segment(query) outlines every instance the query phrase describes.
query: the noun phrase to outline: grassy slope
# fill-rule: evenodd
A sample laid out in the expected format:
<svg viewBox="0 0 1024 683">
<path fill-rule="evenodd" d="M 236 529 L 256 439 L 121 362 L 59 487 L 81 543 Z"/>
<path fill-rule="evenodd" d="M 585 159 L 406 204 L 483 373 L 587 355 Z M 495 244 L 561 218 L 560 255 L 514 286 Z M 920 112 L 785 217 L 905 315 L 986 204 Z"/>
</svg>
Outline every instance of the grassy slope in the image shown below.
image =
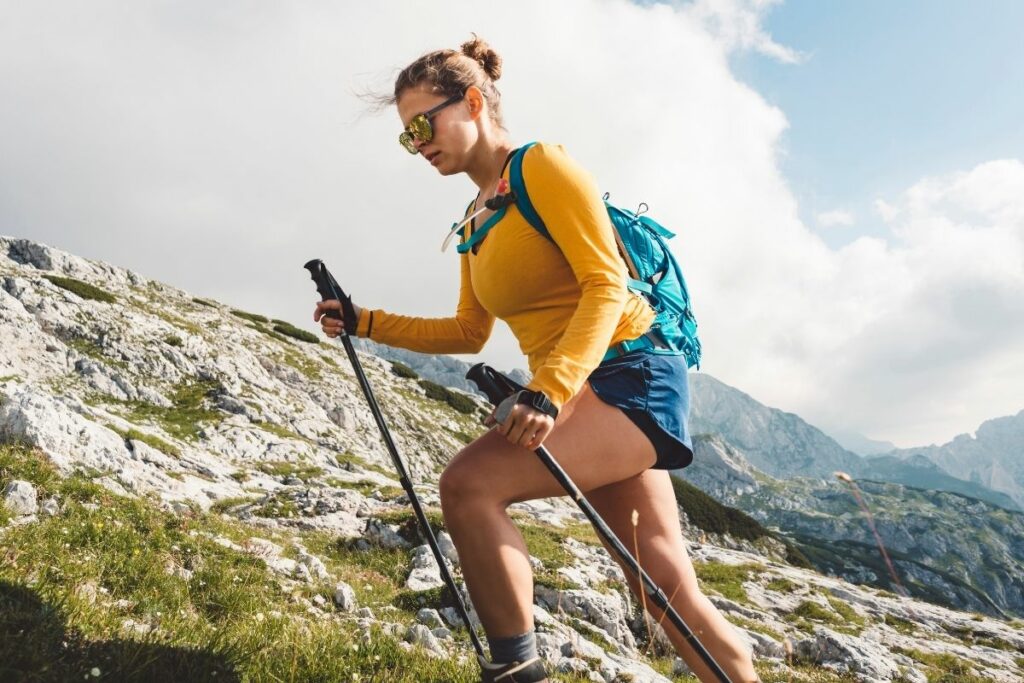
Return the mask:
<svg viewBox="0 0 1024 683">
<path fill-rule="evenodd" d="M 332 575 L 353 585 L 360 605 L 370 606 L 379 619 L 410 625 L 421 605 L 439 606 L 444 600 L 440 590 L 416 595 L 402 588 L 409 559 L 406 551 L 376 548 L 364 552 L 325 534 L 256 530 L 217 514 L 163 512 L 153 501 L 116 496 L 79 474 L 62 480 L 42 455 L 26 447 L 0 443 L 0 488 L 15 477 L 35 484 L 41 500 L 55 495 L 62 502 L 61 514 L 0 531 L 0 680 L 37 681 L 96 680 L 139 681 L 293 681 L 468 682 L 478 680 L 475 664 L 435 659 L 418 650 L 405 651 L 396 638 L 375 627 L 367 644 L 354 620 L 341 614 L 309 615 L 309 599 L 318 594 L 329 598 L 334 584 L 293 584 L 270 571 L 260 560 L 212 541 L 218 535 L 238 543 L 257 535 L 287 547 L 296 540 L 324 559 Z M 553 528 L 523 524 L 531 547 L 549 564 L 567 556 Z M 763 667 L 765 681 L 827 682 L 848 680 L 811 667 L 800 667 L 785 673 Z M 735 577 L 718 577 L 710 565 L 701 573 L 710 590 L 725 588 Z M 597 543 L 589 529 L 574 528 L 560 533 Z M 648 662 L 670 678 L 671 657 Z M 464 630 L 454 634 L 464 652 L 471 652 Z M 149 633 L 135 632 L 127 621 L 154 627 Z M 174 567 L 190 570 L 191 577 L 168 573 Z M 555 673 L 552 681 L 584 680 Z M 537 579 L 564 584 L 552 573 Z M 674 681 L 694 681 L 690 676 L 675 676 Z"/>
</svg>

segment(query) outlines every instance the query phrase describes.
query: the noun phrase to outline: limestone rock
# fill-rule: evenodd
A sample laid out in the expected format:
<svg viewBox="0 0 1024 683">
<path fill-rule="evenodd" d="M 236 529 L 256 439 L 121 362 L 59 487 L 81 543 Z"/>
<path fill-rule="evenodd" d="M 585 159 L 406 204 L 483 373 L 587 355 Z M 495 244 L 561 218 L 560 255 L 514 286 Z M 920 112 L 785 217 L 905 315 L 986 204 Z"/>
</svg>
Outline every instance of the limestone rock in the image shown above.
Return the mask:
<svg viewBox="0 0 1024 683">
<path fill-rule="evenodd" d="M 7 484 L 3 492 L 3 502 L 9 511 L 18 516 L 34 515 L 38 509 L 36 488 L 28 482 L 20 480 L 13 480 Z"/>
</svg>

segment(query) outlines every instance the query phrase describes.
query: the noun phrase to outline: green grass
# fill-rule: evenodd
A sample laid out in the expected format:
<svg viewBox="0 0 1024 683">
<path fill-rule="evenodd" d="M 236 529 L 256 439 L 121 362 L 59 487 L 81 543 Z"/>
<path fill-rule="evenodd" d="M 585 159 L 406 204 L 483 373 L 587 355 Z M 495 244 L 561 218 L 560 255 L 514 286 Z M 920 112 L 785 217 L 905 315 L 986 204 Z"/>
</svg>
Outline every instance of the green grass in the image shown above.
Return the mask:
<svg viewBox="0 0 1024 683">
<path fill-rule="evenodd" d="M 250 503 L 255 501 L 257 497 L 251 496 L 239 496 L 220 499 L 210 506 L 210 513 L 226 513 L 233 507 Z"/>
<path fill-rule="evenodd" d="M 1024 652 L 1024 650 L 1020 650 L 1010 642 L 998 637 L 983 635 L 970 626 L 957 626 L 953 627 L 947 627 L 946 630 L 949 634 L 959 639 L 967 645 L 979 645 L 1001 650 L 1015 652 Z M 979 622 L 985 618 L 977 619 L 976 617 L 982 615 L 977 615 L 971 619 Z"/>
<path fill-rule="evenodd" d="M 908 635 L 915 633 L 918 629 L 917 625 L 913 622 L 909 620 L 889 614 L 884 614 L 883 619 L 884 623 L 900 633 Z"/>
<path fill-rule="evenodd" d="M 794 616 L 816 621 L 820 621 L 831 624 L 836 624 L 841 623 L 838 615 L 826 608 L 813 601 L 803 601 L 786 617 Z"/>
<path fill-rule="evenodd" d="M 595 627 L 591 624 L 581 619 L 568 615 L 564 615 L 564 618 L 572 628 L 589 641 L 597 645 L 607 652 L 612 653 L 617 653 L 617 649 L 609 639 L 607 633 Z"/>
<path fill-rule="evenodd" d="M 265 473 L 274 476 L 282 477 L 293 476 L 303 480 L 313 479 L 323 474 L 324 472 L 323 468 L 305 463 L 298 463 L 283 461 L 278 461 L 274 462 L 265 462 L 260 465 L 259 469 Z"/>
<path fill-rule="evenodd" d="M 391 371 L 396 376 L 409 379 L 419 379 L 419 375 L 412 369 L 403 363 L 396 361 L 391 361 L 392 365 Z"/>
<path fill-rule="evenodd" d="M 839 616 L 841 620 L 837 629 L 841 632 L 857 635 L 862 632 L 866 624 L 865 619 L 856 612 L 849 604 L 842 600 L 832 596 L 826 596 L 826 600 L 832 608 Z"/>
<path fill-rule="evenodd" d="M 453 391 L 448 388 L 426 379 L 422 379 L 417 382 L 426 392 L 427 397 L 435 400 L 444 402 L 459 412 L 465 414 L 471 414 L 477 409 L 477 405 L 473 400 L 462 394 Z"/>
<path fill-rule="evenodd" d="M 770 580 L 766 585 L 766 588 L 775 592 L 788 593 L 793 593 L 800 587 L 791 580 L 781 577 Z"/>
<path fill-rule="evenodd" d="M 999 637 L 976 637 L 972 640 L 974 644 L 978 645 L 1011 652 L 1024 652 L 1013 644 Z"/>
<path fill-rule="evenodd" d="M 319 344 L 319 338 L 315 335 L 305 330 L 300 329 L 289 323 L 279 322 L 273 326 L 273 330 L 278 333 L 307 343 L 315 344 Z"/>
<path fill-rule="evenodd" d="M 86 337 L 73 337 L 65 342 L 69 347 L 74 349 L 80 353 L 107 365 L 123 369 L 127 369 L 128 365 L 125 361 L 117 359 L 111 358 L 105 354 L 102 347 L 94 339 Z"/>
<path fill-rule="evenodd" d="M 217 306 L 216 304 L 210 301 L 200 298 L 194 297 L 190 300 L 194 303 L 207 307 L 216 308 Z"/>
<path fill-rule="evenodd" d="M 925 673 L 929 683 L 987 683 L 990 679 L 974 675 L 971 663 L 967 661 L 949 653 L 927 653 L 919 650 L 896 647 L 894 651 L 905 655 L 927 666 Z"/>
<path fill-rule="evenodd" d="M 799 629 L 806 632 L 813 632 L 814 622 L 830 625 L 836 631 L 852 635 L 857 635 L 862 632 L 866 621 L 859 615 L 846 603 L 830 596 L 825 596 L 831 609 L 812 601 L 803 601 L 789 613 L 784 616 L 785 620 L 793 624 Z"/>
<path fill-rule="evenodd" d="M 558 568 L 576 563 L 575 555 L 564 546 L 565 541 L 569 538 L 594 546 L 601 546 L 600 542 L 590 523 L 567 523 L 562 528 L 535 522 L 527 515 L 517 512 L 512 515 L 527 545 L 529 553 L 542 561 L 544 568 L 534 573 L 534 583 L 557 589 L 568 589 L 579 588 L 576 584 L 570 581 L 557 572 Z"/>
<path fill-rule="evenodd" d="M 12 443 L 0 443 L 0 489 L 10 481 L 16 479 L 27 481 L 40 490 L 40 494 L 52 492 L 59 481 L 57 469 L 45 455 L 32 452 L 31 447 L 26 444 Z"/>
<path fill-rule="evenodd" d="M 155 436 L 141 432 L 135 429 L 123 430 L 112 425 L 107 425 L 107 427 L 119 435 L 127 441 L 133 440 L 140 441 L 161 452 L 176 457 L 180 457 L 181 453 L 179 448 Z"/>
<path fill-rule="evenodd" d="M 755 661 L 755 667 L 763 683 L 856 683 L 860 680 L 855 673 L 837 673 L 813 663 L 792 663 L 785 668 L 779 668 L 766 662 Z"/>
<path fill-rule="evenodd" d="M 268 421 L 262 421 L 254 423 L 257 427 L 267 432 L 283 438 L 302 441 L 307 440 L 293 431 L 283 426 L 272 423 Z"/>
<path fill-rule="evenodd" d="M 754 572 L 764 571 L 765 567 L 759 564 L 751 563 L 739 565 L 732 565 L 716 562 L 695 562 L 693 566 L 702 588 L 709 588 L 729 599 L 739 602 L 749 602 L 749 597 L 742 585 L 745 581 L 750 581 Z"/>
<path fill-rule="evenodd" d="M 174 388 L 170 396 L 172 406 L 167 408 L 143 401 L 123 401 L 106 397 L 102 400 L 124 407 L 132 421 L 151 421 L 176 438 L 188 441 L 196 440 L 204 425 L 217 424 L 225 418 L 221 411 L 207 407 L 208 399 L 220 392 L 222 388 L 218 381 L 201 380 L 193 382 L 180 384 Z"/>
<path fill-rule="evenodd" d="M 356 468 L 374 471 L 389 477 L 394 478 L 397 476 L 394 470 L 385 468 L 378 465 L 367 462 L 364 458 L 347 451 L 346 452 L 335 455 L 335 459 L 341 467 L 345 467 L 351 471 Z"/>
<path fill-rule="evenodd" d="M 281 361 L 297 370 L 306 377 L 313 380 L 320 380 L 322 369 L 320 364 L 304 355 L 291 349 L 285 349 L 283 352 L 275 356 L 275 359 Z"/>
<path fill-rule="evenodd" d="M 450 430 L 448 431 L 454 436 L 461 442 L 465 444 L 468 444 L 474 441 L 477 437 L 462 431 Z"/>
<path fill-rule="evenodd" d="M 177 329 L 182 330 L 199 337 L 202 337 L 209 331 L 171 312 L 172 309 L 164 305 L 162 301 L 157 301 L 152 304 L 132 298 L 131 305 L 148 314 L 158 318 L 166 322 Z M 213 323 L 205 323 L 204 326 L 208 328 L 214 325 Z"/>
<path fill-rule="evenodd" d="M 64 507 L 60 516 L 9 529 L 0 534 L 0 651 L 0 680 L 82 681 L 93 667 L 100 669 L 102 681 L 270 681 L 476 682 L 479 675 L 472 661 L 461 667 L 448 660 L 431 659 L 419 651 L 405 652 L 394 639 L 375 629 L 369 645 L 361 644 L 354 624 L 328 617 L 310 617 L 294 596 L 329 595 L 336 579 L 349 583 L 356 592 L 357 601 L 388 621 L 410 624 L 420 606 L 444 606 L 450 599 L 442 589 L 414 593 L 405 589 L 410 551 L 371 547 L 365 551 L 328 533 L 290 529 L 282 534 L 246 526 L 217 513 L 245 499 L 220 501 L 210 513 L 169 514 L 147 500 L 116 496 L 81 475 L 62 480 L 46 457 L 23 445 L 0 445 L 0 488 L 15 477 L 35 484 L 42 498 L 57 494 Z M 238 542 L 258 534 L 290 550 L 292 536 L 325 562 L 333 578 L 328 584 L 290 587 L 255 558 L 214 544 L 210 536 L 222 535 Z M 527 531 L 532 553 L 555 566 L 568 554 L 561 546 L 567 536 L 597 542 L 587 524 L 575 524 L 561 530 L 533 524 Z M 765 683 L 844 683 L 856 679 L 806 665 L 780 671 L 760 663 L 756 665 Z M 976 681 L 957 673 L 962 662 L 939 660 L 932 664 L 931 681 Z M 124 619 L 157 625 L 157 632 L 145 636 L 122 629 Z M 719 575 L 734 582 L 764 568 L 752 563 Z M 575 624 L 583 637 L 607 646 L 602 632 L 582 622 Z M 671 657 L 649 661 L 673 681 L 694 681 L 692 676 L 671 677 Z M 386 522 L 407 526 L 416 521 L 408 510 L 382 516 Z M 168 563 L 194 572 L 188 579 L 168 574 Z M 437 510 L 427 510 L 436 530 L 443 527 Z M 553 673 L 552 681 L 581 680 Z M 455 637 L 465 646 L 465 631 L 455 629 Z M 83 592 L 83 586 L 93 586 L 94 599 Z"/>
<path fill-rule="evenodd" d="M 784 640 L 785 636 L 762 623 L 758 622 L 733 614 L 726 615 L 726 617 L 729 621 L 748 630 L 760 633 L 768 636 L 780 642 Z"/>
<path fill-rule="evenodd" d="M 257 559 L 220 546 L 205 535 L 225 533 L 225 522 L 212 515 L 172 516 L 144 500 L 133 500 L 114 495 L 77 476 L 60 481 L 41 457 L 22 447 L 1 446 L 0 455 L 5 478 L 15 471 L 66 502 L 62 515 L 7 530 L 0 539 L 0 634 L 0 671 L 4 680 L 67 681 L 87 679 L 95 667 L 105 681 L 384 681 L 421 681 L 469 683 L 478 679 L 475 666 L 430 658 L 420 651 L 405 652 L 394 639 L 375 629 L 368 644 L 361 644 L 353 624 L 329 618 L 310 618 L 286 586 Z M 141 634 L 121 628 L 125 619 L 157 626 L 155 633 Z M 192 570 L 191 578 L 176 577 L 164 570 L 168 563 Z M 251 535 L 251 530 L 234 527 L 238 536 Z"/>
<path fill-rule="evenodd" d="M 113 303 L 117 301 L 116 297 L 112 294 L 98 287 L 80 280 L 52 275 L 43 275 L 44 279 L 61 288 L 71 292 L 84 299 L 97 301 L 105 303 Z"/>
<path fill-rule="evenodd" d="M 366 496 L 370 496 L 376 491 L 380 491 L 381 495 L 388 499 L 393 498 L 403 494 L 404 490 L 398 486 L 383 485 L 369 480 L 361 480 L 353 482 L 339 479 L 335 477 L 331 477 L 324 482 L 328 487 L 355 490 Z"/>
<path fill-rule="evenodd" d="M 257 323 L 268 323 L 269 319 L 262 315 L 247 312 L 242 310 L 232 309 L 231 313 L 237 317 Z"/>
<path fill-rule="evenodd" d="M 178 336 L 174 335 L 170 335 L 163 338 L 164 343 L 176 347 L 181 347 L 183 344 L 183 340 Z"/>
<path fill-rule="evenodd" d="M 255 323 L 251 323 L 246 326 L 248 327 L 277 340 L 278 341 L 286 345 L 290 345 L 291 343 L 286 337 L 272 330 Z"/>
<path fill-rule="evenodd" d="M 296 518 L 300 516 L 300 512 L 294 501 L 286 496 L 276 492 L 267 494 L 260 505 L 252 508 L 251 513 L 257 517 L 270 518 Z"/>
</svg>

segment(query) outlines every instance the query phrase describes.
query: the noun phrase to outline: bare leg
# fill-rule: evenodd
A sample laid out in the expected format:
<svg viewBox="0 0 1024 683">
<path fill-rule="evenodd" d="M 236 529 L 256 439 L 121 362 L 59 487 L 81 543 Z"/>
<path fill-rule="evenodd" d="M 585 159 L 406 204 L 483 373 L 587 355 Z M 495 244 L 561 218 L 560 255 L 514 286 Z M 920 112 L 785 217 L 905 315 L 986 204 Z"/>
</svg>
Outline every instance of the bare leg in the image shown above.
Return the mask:
<svg viewBox="0 0 1024 683">
<path fill-rule="evenodd" d="M 533 578 L 524 539 L 505 510 L 513 502 L 566 494 L 532 451 L 511 444 L 500 434 L 492 430 L 466 447 L 451 461 L 441 478 L 440 490 L 445 522 L 459 553 L 462 570 L 476 609 L 490 638 L 499 638 L 522 634 L 532 628 Z M 585 383 L 584 388 L 562 409 L 545 444 L 581 490 L 585 491 L 634 476 L 652 466 L 656 457 L 649 439 L 618 409 L 601 402 Z"/>
<path fill-rule="evenodd" d="M 733 681 L 758 681 L 750 654 L 734 628 L 701 592 L 684 543 L 679 523 L 677 505 L 668 473 L 663 470 L 649 470 L 637 475 L 588 492 L 587 498 L 612 530 L 632 553 L 637 552 L 632 543 L 634 532 L 632 517 L 635 509 L 637 516 L 636 538 L 640 563 L 653 580 L 671 599 L 671 603 L 698 639 Z M 659 610 L 648 603 L 647 607 L 655 621 L 661 623 L 680 655 L 701 681 L 716 681 L 711 671 Z M 625 571 L 631 590 L 640 598 L 640 583 Z"/>
</svg>

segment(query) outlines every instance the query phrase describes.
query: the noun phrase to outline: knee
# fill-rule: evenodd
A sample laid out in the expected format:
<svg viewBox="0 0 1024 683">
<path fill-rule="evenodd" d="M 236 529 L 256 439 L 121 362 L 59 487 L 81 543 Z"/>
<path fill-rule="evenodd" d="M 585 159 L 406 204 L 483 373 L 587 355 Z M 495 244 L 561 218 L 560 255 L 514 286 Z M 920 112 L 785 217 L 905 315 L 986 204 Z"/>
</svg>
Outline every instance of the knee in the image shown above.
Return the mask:
<svg viewBox="0 0 1024 683">
<path fill-rule="evenodd" d="M 468 515 L 474 514 L 473 509 L 479 510 L 479 504 L 494 503 L 488 498 L 486 485 L 483 481 L 484 475 L 478 469 L 455 459 L 443 472 L 439 481 L 439 489 L 442 511 L 447 521 Z"/>
</svg>

